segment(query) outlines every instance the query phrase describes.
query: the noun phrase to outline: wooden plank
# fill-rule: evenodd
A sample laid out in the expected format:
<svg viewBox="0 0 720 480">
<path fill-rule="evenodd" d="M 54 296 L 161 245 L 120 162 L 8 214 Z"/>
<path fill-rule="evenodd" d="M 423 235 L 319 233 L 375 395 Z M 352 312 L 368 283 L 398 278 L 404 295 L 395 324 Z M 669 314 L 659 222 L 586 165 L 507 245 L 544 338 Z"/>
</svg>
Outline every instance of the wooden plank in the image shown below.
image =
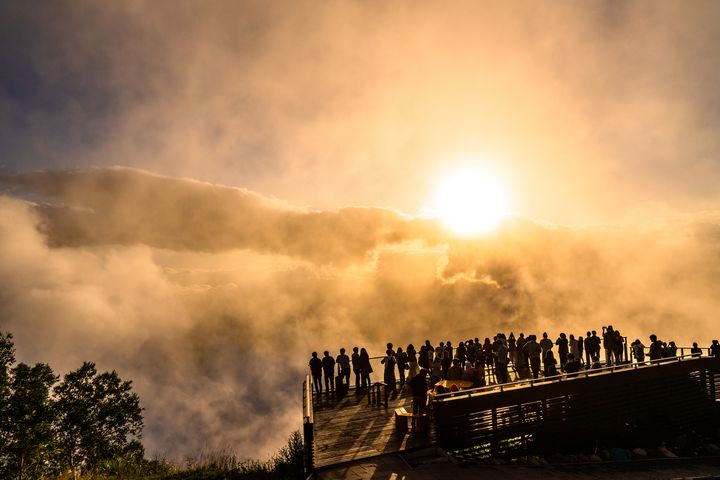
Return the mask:
<svg viewBox="0 0 720 480">
<path fill-rule="evenodd" d="M 368 405 L 366 394 L 356 395 L 352 389 L 349 394 L 342 398 L 324 397 L 315 403 L 315 465 L 320 468 L 342 462 L 370 457 L 377 455 L 396 452 L 415 447 L 428 446 L 432 444 L 432 434 L 408 433 L 400 433 L 395 430 L 394 409 L 402 407 L 411 412 L 411 397 L 408 389 L 388 398 L 388 407 Z"/>
</svg>

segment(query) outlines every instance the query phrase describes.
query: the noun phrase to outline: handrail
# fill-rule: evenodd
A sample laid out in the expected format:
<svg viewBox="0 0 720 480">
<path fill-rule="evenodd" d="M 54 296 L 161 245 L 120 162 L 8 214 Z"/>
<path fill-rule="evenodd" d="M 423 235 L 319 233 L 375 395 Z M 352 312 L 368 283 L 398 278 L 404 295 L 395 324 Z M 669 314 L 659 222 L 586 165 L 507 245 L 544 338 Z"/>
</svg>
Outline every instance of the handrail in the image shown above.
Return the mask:
<svg viewBox="0 0 720 480">
<path fill-rule="evenodd" d="M 303 384 L 303 423 L 314 423 L 313 399 L 312 398 L 312 380 L 308 374 Z"/>
<path fill-rule="evenodd" d="M 312 393 L 313 385 L 311 377 L 307 375 L 303 383 L 303 439 L 304 453 L 303 451 L 305 473 L 308 474 L 314 471 L 314 422 L 313 399 Z"/>
<path fill-rule="evenodd" d="M 710 356 L 685 355 L 683 356 L 671 357 L 639 363 L 628 363 L 620 365 L 615 365 L 594 369 L 583 370 L 575 373 L 564 373 L 552 376 L 535 379 L 534 378 L 518 380 L 502 384 L 488 385 L 471 389 L 434 395 L 433 401 L 438 401 L 461 396 L 471 396 L 475 394 L 489 392 L 498 390 L 502 392 L 506 389 L 528 385 L 531 387 L 536 384 L 547 383 L 557 380 L 558 381 L 581 377 L 581 376 L 588 377 L 603 373 L 613 373 L 620 371 L 651 367 L 676 361 L 678 362 L 702 358 L 707 358 Z"/>
</svg>

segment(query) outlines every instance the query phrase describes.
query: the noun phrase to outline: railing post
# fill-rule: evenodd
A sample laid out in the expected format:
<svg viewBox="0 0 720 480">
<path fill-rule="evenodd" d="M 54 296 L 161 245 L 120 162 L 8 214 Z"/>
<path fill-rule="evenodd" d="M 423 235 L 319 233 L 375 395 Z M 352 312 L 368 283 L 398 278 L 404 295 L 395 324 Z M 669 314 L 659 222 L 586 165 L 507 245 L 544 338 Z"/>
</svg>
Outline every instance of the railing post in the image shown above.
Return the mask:
<svg viewBox="0 0 720 480">
<path fill-rule="evenodd" d="M 310 376 L 306 376 L 303 386 L 303 447 L 304 466 L 306 475 L 311 474 L 314 470 L 314 425 L 313 396 L 312 391 L 313 385 Z"/>
</svg>

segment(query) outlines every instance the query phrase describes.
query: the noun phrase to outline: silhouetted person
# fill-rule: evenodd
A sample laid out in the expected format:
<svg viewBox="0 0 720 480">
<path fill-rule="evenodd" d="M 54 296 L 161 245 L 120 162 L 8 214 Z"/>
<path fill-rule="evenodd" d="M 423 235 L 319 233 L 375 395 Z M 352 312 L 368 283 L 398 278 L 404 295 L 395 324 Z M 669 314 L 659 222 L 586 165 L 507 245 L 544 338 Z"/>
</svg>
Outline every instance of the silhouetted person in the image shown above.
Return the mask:
<svg viewBox="0 0 720 480">
<path fill-rule="evenodd" d="M 579 360 L 575 358 L 575 357 L 572 353 L 568 353 L 568 360 L 565 366 L 566 372 L 569 376 L 575 376 L 579 371 L 581 367 Z"/>
<path fill-rule="evenodd" d="M 365 348 L 361 348 L 360 353 L 360 368 L 362 388 L 365 389 L 370 387 L 371 385 L 370 375 L 373 371 L 372 367 L 370 363 L 370 359 L 368 354 Z"/>
<path fill-rule="evenodd" d="M 516 339 L 512 331 L 508 338 L 508 352 L 510 361 L 513 365 L 517 366 L 517 350 Z"/>
<path fill-rule="evenodd" d="M 716 358 L 720 358 L 720 345 L 717 340 L 713 340 L 711 345 L 709 349 L 709 355 Z"/>
<path fill-rule="evenodd" d="M 334 393 L 335 389 L 335 360 L 330 356 L 328 351 L 324 351 L 324 356 L 322 360 L 322 364 L 324 375 L 326 393 Z"/>
<path fill-rule="evenodd" d="M 678 356 L 677 355 L 677 347 L 674 341 L 670 341 L 668 344 L 668 349 L 669 357 L 673 358 Z"/>
<path fill-rule="evenodd" d="M 644 351 L 645 347 L 639 339 L 637 339 L 631 343 L 631 347 L 632 353 L 635 358 L 637 363 L 644 363 L 645 359 L 645 355 Z"/>
<path fill-rule="evenodd" d="M 594 341 L 591 335 L 591 331 L 588 331 L 584 340 L 584 345 L 586 361 L 586 368 L 590 368 L 592 364 L 591 358 L 594 354 Z"/>
<path fill-rule="evenodd" d="M 544 376 L 547 377 L 554 376 L 558 374 L 556 366 L 557 365 L 557 361 L 554 356 L 552 350 L 548 350 L 545 355 L 544 364 Z"/>
<path fill-rule="evenodd" d="M 693 342 L 690 352 L 693 357 L 701 357 L 702 353 L 702 351 L 698 346 L 697 342 Z"/>
<path fill-rule="evenodd" d="M 425 408 L 427 401 L 427 370 L 423 368 L 419 370 L 418 374 L 412 377 L 409 381 L 412 394 L 412 401 L 413 413 L 417 414 L 421 414 L 425 413 Z"/>
<path fill-rule="evenodd" d="M 467 350 L 464 342 L 460 341 L 456 350 L 456 358 L 460 361 L 461 365 L 463 365 L 467 358 Z"/>
<path fill-rule="evenodd" d="M 409 369 L 407 353 L 403 351 L 402 347 L 398 347 L 396 355 L 395 354 L 401 388 L 405 383 L 405 374 L 406 369 Z"/>
<path fill-rule="evenodd" d="M 449 369 L 447 375 L 447 380 L 461 380 L 463 375 L 463 370 L 459 359 L 455 359 L 452 361 L 452 365 Z"/>
<path fill-rule="evenodd" d="M 356 392 L 360 392 L 361 382 L 361 370 L 359 350 L 358 347 L 354 347 L 352 356 L 351 354 L 351 359 L 353 372 L 355 376 L 355 384 Z"/>
<path fill-rule="evenodd" d="M 615 330 L 614 333 L 613 350 L 614 348 L 615 363 L 618 364 L 622 363 L 623 361 L 624 340 L 619 330 Z"/>
<path fill-rule="evenodd" d="M 564 369 L 566 362 L 567 364 L 569 349 L 568 340 L 566 337 L 565 333 L 560 333 L 559 337 L 555 343 L 558 347 L 558 353 L 561 370 L 565 371 Z"/>
<path fill-rule="evenodd" d="M 535 341 L 536 339 L 535 335 L 530 335 L 526 344 L 525 342 L 524 350 L 530 362 L 530 366 L 532 373 L 534 379 L 540 378 L 539 377 L 541 358 L 541 348 L 537 342 Z"/>
<path fill-rule="evenodd" d="M 407 353 L 409 369 L 409 376 L 411 377 L 416 376 L 419 370 L 418 367 L 418 355 L 413 344 L 409 344 L 407 348 Z"/>
<path fill-rule="evenodd" d="M 498 342 L 498 347 L 496 355 L 496 376 L 498 383 L 508 383 L 508 350 L 506 345 L 506 341 L 504 338 L 500 338 Z"/>
<path fill-rule="evenodd" d="M 432 386 L 433 386 L 442 379 L 442 373 L 441 360 L 438 358 L 434 358 L 430 373 L 430 381 Z"/>
<path fill-rule="evenodd" d="M 569 353 L 572 353 L 577 360 L 580 360 L 581 358 L 579 355 L 578 345 L 578 341 L 575 338 L 573 334 L 570 334 L 569 337 L 568 341 L 569 347 Z"/>
<path fill-rule="evenodd" d="M 613 363 L 613 358 L 615 350 L 615 337 L 613 328 L 610 324 L 609 326 L 603 328 L 603 345 L 605 352 L 606 365 L 610 367 Z"/>
<path fill-rule="evenodd" d="M 322 374 L 323 366 L 322 362 L 318 357 L 317 352 L 312 352 L 312 356 L 309 362 L 311 373 L 313 380 L 313 385 L 316 393 L 319 397 L 322 392 Z"/>
<path fill-rule="evenodd" d="M 578 360 L 582 363 L 583 359 L 584 345 L 584 340 L 582 336 L 578 336 L 577 340 L 578 356 Z"/>
<path fill-rule="evenodd" d="M 424 368 L 427 369 L 430 367 L 430 363 L 428 359 L 428 352 L 427 345 L 422 345 L 419 352 L 418 353 L 418 364 L 420 368 Z"/>
<path fill-rule="evenodd" d="M 386 351 L 386 356 L 380 361 L 384 366 L 384 381 L 393 393 L 397 391 L 395 371 L 396 361 L 395 356 L 393 350 L 389 348 Z"/>
<path fill-rule="evenodd" d="M 597 332 L 594 330 L 592 330 L 592 336 L 591 336 L 593 348 L 591 354 L 591 359 L 593 356 L 598 363 L 600 361 L 601 341 L 600 337 L 597 336 Z"/>
<path fill-rule="evenodd" d="M 553 342 L 548 337 L 548 336 L 547 332 L 543 332 L 543 337 L 538 343 L 540 346 L 542 351 L 541 352 L 541 357 L 543 361 L 546 357 L 547 352 L 553 349 Z"/>
<path fill-rule="evenodd" d="M 447 379 L 449 369 L 452 364 L 452 359 L 449 351 L 445 350 L 442 357 L 441 362 L 441 373 L 442 379 Z"/>
<path fill-rule="evenodd" d="M 336 362 L 339 367 L 339 376 L 340 382 L 347 386 L 349 388 L 351 365 L 350 367 L 350 358 L 346 354 L 344 348 L 340 348 L 340 354 L 336 358 Z M 337 387 L 340 388 L 340 386 Z"/>
<path fill-rule="evenodd" d="M 657 335 L 653 334 L 649 337 L 651 341 L 649 349 L 649 357 L 650 361 L 659 360 L 663 357 L 663 349 L 662 342 L 658 340 Z"/>
</svg>

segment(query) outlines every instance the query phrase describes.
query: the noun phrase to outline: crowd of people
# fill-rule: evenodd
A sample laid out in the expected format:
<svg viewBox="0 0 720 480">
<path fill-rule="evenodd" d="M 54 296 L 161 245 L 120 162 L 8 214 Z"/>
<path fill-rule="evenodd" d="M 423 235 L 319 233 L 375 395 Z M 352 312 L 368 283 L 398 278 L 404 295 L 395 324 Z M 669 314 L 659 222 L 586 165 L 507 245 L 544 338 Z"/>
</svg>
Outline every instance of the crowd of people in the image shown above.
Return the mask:
<svg viewBox="0 0 720 480">
<path fill-rule="evenodd" d="M 509 367 L 514 368 L 517 379 L 550 377 L 561 373 L 574 374 L 582 370 L 632 362 L 645 363 L 646 346 L 638 339 L 632 342 L 628 353 L 626 338 L 610 325 L 602 328 L 601 336 L 594 330 L 586 332 L 585 337 L 562 333 L 553 342 L 545 332 L 539 341 L 535 335 L 497 333 L 493 338 L 461 340 L 455 347 L 451 341 L 440 342 L 434 347 L 428 339 L 417 349 L 410 343 L 405 350 L 388 342 L 385 355 L 381 360 L 384 382 L 392 392 L 410 380 L 414 399 L 416 391 L 423 399 L 427 392 L 427 377 L 431 387 L 441 380 L 464 380 L 476 387 L 484 386 L 490 381 L 505 383 L 509 381 Z M 373 372 L 369 354 L 365 348 L 354 347 L 350 357 L 342 347 L 335 358 L 326 350 L 321 358 L 313 351 L 309 364 L 313 381 L 313 390 L 318 397 L 322 394 L 324 381 L 326 394 L 346 393 L 350 386 L 352 372 L 356 391 L 360 393 L 371 386 L 370 376 Z M 649 336 L 648 361 L 657 361 L 678 356 L 678 348 L 674 341 L 662 342 L 654 334 Z M 708 350 L 709 355 L 720 358 L 720 344 L 714 339 Z M 701 357 L 702 349 L 694 342 L 689 354 Z M 604 366 L 601 362 L 601 353 L 604 349 Z M 557 359 L 554 353 L 557 346 Z"/>
</svg>

